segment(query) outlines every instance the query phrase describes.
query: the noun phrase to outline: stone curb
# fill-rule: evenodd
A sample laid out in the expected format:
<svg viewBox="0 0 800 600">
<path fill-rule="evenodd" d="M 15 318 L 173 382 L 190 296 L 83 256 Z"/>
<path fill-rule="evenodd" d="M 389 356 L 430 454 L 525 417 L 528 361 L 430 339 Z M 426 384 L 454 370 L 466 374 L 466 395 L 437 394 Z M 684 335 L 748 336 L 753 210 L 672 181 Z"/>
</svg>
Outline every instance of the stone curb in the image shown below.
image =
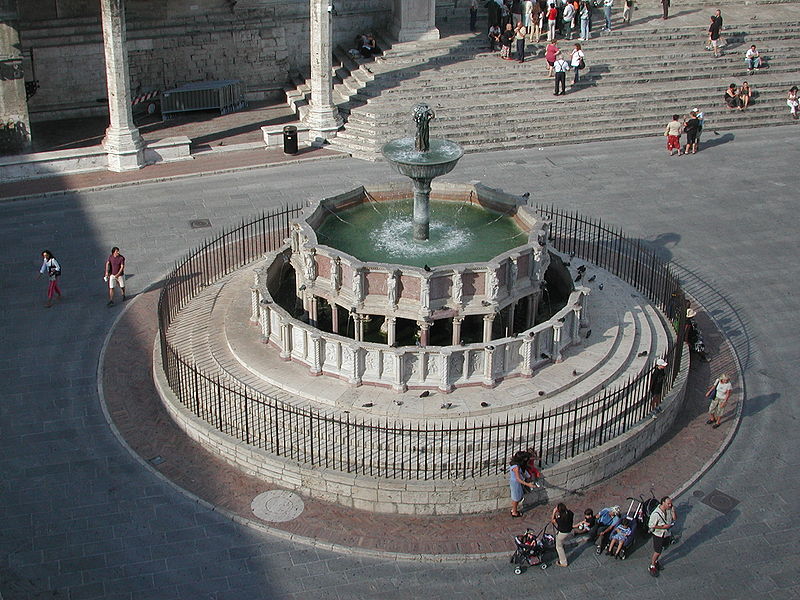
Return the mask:
<svg viewBox="0 0 800 600">
<path fill-rule="evenodd" d="M 58 190 L 34 194 L 5 197 L 0 197 L 0 202 L 10 202 L 22 200 L 52 198 L 75 192 L 92 192 L 153 183 L 160 183 L 207 176 L 241 172 L 258 169 L 269 168 L 313 162 L 351 158 L 348 154 L 331 148 L 332 151 L 341 152 L 340 154 L 314 157 L 291 159 L 272 163 L 248 165 L 182 174 L 129 181 Z M 95 171 L 84 174 L 98 173 L 106 171 Z M 27 180 L 19 180 L 23 182 Z"/>
<path fill-rule="evenodd" d="M 736 370 L 739 376 L 737 380 L 741 386 L 741 399 L 738 403 L 733 423 L 726 436 L 714 454 L 684 483 L 672 493 L 671 497 L 676 498 L 687 492 L 715 464 L 730 445 L 740 426 L 744 405 L 747 399 L 746 384 L 740 359 L 733 345 L 728 338 L 724 336 L 723 341 L 729 352 L 736 366 Z M 692 296 L 686 294 L 696 306 L 703 308 L 706 315 L 714 322 L 716 327 L 721 331 L 718 323 L 709 311 L 705 310 L 702 303 Z"/>
</svg>

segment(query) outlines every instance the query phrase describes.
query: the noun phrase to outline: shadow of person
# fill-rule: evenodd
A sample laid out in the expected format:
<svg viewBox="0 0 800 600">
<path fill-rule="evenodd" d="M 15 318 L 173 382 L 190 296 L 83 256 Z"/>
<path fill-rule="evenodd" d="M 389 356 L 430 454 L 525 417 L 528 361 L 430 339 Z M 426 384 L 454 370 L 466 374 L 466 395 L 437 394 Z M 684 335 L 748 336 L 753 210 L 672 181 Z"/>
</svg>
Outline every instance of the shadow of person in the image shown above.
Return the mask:
<svg viewBox="0 0 800 600">
<path fill-rule="evenodd" d="M 735 509 L 725 514 L 721 514 L 702 526 L 695 532 L 687 537 L 678 537 L 679 540 L 673 550 L 667 550 L 660 560 L 665 564 L 677 561 L 687 556 L 695 549 L 701 545 L 708 542 L 735 523 L 740 515 L 740 511 Z M 684 515 L 681 515 L 681 519 L 684 519 Z"/>
<path fill-rule="evenodd" d="M 732 133 L 726 133 L 721 135 L 714 131 L 714 137 L 707 137 L 702 140 L 700 148 L 705 149 L 721 145 L 732 141 L 735 139 L 735 135 Z"/>
</svg>

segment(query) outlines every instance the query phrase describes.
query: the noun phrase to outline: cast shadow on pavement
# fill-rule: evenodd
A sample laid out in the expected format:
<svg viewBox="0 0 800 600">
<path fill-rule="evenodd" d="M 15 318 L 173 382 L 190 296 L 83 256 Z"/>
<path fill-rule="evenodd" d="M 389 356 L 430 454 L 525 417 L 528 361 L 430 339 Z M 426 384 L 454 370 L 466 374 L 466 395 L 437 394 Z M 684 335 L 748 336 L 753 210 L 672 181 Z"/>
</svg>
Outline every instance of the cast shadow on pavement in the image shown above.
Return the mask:
<svg viewBox="0 0 800 600">
<path fill-rule="evenodd" d="M 778 393 L 772 393 L 770 394 L 765 394 L 753 397 L 748 397 L 746 402 L 743 407 L 742 412 L 742 417 L 751 417 L 764 410 L 777 401 L 782 395 Z"/>
<path fill-rule="evenodd" d="M 722 531 L 733 525 L 740 515 L 740 510 L 734 509 L 726 514 L 722 514 L 716 517 L 702 526 L 695 532 L 687 537 L 681 538 L 674 550 L 667 551 L 661 561 L 667 564 L 677 561 L 687 556 L 695 549 L 701 545 L 710 541 Z M 684 519 L 684 515 L 680 511 L 688 512 L 688 504 L 682 503 L 681 507 L 676 507 L 681 519 Z"/>
<path fill-rule="evenodd" d="M 735 139 L 735 135 L 731 133 L 726 133 L 722 135 L 715 131 L 713 131 L 713 135 L 719 137 L 708 137 L 708 133 L 700 142 L 698 147 L 700 151 L 707 149 L 711 147 L 715 147 L 732 141 Z"/>
</svg>

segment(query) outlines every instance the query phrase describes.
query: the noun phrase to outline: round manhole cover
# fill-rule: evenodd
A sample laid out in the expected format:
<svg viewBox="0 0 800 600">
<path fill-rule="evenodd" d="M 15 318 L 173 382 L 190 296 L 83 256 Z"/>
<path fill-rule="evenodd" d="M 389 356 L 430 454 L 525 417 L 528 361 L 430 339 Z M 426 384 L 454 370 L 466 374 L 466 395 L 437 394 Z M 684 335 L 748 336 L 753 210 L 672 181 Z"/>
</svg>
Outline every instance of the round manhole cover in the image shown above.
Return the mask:
<svg viewBox="0 0 800 600">
<path fill-rule="evenodd" d="M 257 518 L 270 522 L 284 522 L 292 520 L 299 516 L 304 511 L 304 504 L 302 499 L 298 495 L 288 491 L 282 490 L 274 490 L 262 493 L 255 497 L 251 504 L 251 509 Z"/>
</svg>

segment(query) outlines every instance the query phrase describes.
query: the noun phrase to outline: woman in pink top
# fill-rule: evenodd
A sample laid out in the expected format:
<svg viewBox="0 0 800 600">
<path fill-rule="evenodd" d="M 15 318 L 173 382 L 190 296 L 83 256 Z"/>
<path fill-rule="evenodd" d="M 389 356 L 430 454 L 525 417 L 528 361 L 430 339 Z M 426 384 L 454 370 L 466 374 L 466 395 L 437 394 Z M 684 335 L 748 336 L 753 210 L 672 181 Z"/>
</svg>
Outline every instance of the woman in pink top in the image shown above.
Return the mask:
<svg viewBox="0 0 800 600">
<path fill-rule="evenodd" d="M 545 59 L 547 64 L 548 76 L 553 76 L 554 72 L 553 68 L 557 53 L 560 52 L 556 42 L 552 41 L 547 45 L 545 53 Z"/>
</svg>

